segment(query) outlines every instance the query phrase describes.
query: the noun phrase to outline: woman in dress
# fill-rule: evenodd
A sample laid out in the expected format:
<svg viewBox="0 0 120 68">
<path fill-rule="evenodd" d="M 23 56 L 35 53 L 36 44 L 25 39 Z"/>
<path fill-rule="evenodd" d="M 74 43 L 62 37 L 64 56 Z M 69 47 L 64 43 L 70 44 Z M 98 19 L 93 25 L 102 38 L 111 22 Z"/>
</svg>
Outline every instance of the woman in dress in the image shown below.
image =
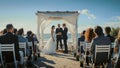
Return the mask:
<svg viewBox="0 0 120 68">
<path fill-rule="evenodd" d="M 115 68 L 119 68 L 120 66 L 120 28 L 118 34 L 118 35 L 115 41 L 115 45 L 114 50 L 113 58 L 112 62 L 116 63 Z"/>
<path fill-rule="evenodd" d="M 56 52 L 55 37 L 55 30 L 54 32 L 55 27 L 54 24 L 51 28 L 51 36 L 49 40 L 47 42 L 42 51 L 43 53 L 48 54 L 55 54 Z"/>
</svg>

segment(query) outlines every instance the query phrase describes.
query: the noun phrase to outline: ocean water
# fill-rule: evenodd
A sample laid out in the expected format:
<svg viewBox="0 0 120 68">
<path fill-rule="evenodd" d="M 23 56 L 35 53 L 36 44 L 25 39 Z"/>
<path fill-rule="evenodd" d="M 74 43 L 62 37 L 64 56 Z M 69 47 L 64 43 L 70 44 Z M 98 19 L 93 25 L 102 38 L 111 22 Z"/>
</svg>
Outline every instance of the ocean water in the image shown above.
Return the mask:
<svg viewBox="0 0 120 68">
<path fill-rule="evenodd" d="M 44 34 L 44 41 L 46 41 L 52 36 L 50 34 Z M 68 41 L 71 41 L 71 34 L 69 33 L 67 34 L 68 38 Z M 80 36 L 80 34 L 78 34 L 78 39 Z"/>
</svg>

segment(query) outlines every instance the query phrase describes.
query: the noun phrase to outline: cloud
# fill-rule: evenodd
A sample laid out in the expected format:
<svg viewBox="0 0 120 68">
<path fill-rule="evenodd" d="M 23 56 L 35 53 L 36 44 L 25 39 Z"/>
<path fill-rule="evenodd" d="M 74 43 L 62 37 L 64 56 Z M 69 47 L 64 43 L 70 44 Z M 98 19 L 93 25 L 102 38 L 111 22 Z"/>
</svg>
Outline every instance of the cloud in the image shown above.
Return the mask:
<svg viewBox="0 0 120 68">
<path fill-rule="evenodd" d="M 105 26 L 116 27 L 120 27 L 120 16 L 113 16 L 113 18 L 112 16 L 108 22 L 104 22 L 106 23 L 102 25 L 105 27 Z"/>
<path fill-rule="evenodd" d="M 91 24 L 87 25 L 89 24 L 85 25 L 82 25 L 78 27 L 78 33 L 81 33 L 82 31 L 87 29 L 88 28 L 93 28 L 98 25 L 102 27 L 104 31 L 104 29 L 107 25 L 108 26 L 116 28 L 116 27 L 120 27 L 120 16 L 114 16 L 110 18 L 110 20 L 103 23 Z"/>
<path fill-rule="evenodd" d="M 109 19 L 112 21 L 116 21 L 116 22 L 120 21 L 120 16 L 113 16 L 113 17 Z"/>
<path fill-rule="evenodd" d="M 97 25 L 92 25 L 94 24 L 90 25 L 82 25 L 78 27 L 78 33 L 81 33 L 82 31 L 87 29 L 88 28 L 93 28 Z"/>
<path fill-rule="evenodd" d="M 108 22 L 105 24 L 103 24 L 103 27 L 109 26 L 112 27 L 120 27 L 120 21 L 116 22 Z"/>
<path fill-rule="evenodd" d="M 90 13 L 88 9 L 84 9 L 80 11 L 80 13 L 88 16 L 88 19 L 96 19 L 96 16 L 95 15 Z"/>
</svg>

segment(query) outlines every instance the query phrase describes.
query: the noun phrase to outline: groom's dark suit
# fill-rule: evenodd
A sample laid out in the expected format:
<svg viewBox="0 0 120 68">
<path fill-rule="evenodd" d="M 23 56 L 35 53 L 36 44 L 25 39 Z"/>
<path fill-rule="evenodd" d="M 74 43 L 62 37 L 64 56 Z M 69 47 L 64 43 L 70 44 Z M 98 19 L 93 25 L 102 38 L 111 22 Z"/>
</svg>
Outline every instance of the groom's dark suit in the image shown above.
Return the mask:
<svg viewBox="0 0 120 68">
<path fill-rule="evenodd" d="M 56 28 L 56 36 L 57 40 L 56 38 L 57 44 L 56 50 L 58 50 L 58 44 L 60 41 L 60 46 L 62 50 L 62 34 L 63 32 L 62 28 Z M 61 35 L 58 35 L 58 33 L 61 33 Z"/>
<path fill-rule="evenodd" d="M 67 40 L 68 39 L 67 34 L 68 30 L 66 26 L 63 30 L 62 36 L 63 34 L 63 39 L 65 50 L 65 51 L 63 52 L 68 53 Z"/>
</svg>

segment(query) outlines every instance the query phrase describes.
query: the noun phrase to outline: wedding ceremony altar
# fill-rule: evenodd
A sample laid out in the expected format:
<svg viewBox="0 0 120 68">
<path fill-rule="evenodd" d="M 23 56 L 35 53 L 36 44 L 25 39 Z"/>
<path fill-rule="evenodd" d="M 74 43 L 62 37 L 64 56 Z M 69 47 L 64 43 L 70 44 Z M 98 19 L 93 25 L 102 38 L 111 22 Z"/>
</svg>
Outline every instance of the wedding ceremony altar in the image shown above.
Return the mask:
<svg viewBox="0 0 120 68">
<path fill-rule="evenodd" d="M 45 45 L 44 40 L 44 31 L 48 24 L 49 25 L 52 21 L 57 20 L 61 20 L 67 25 L 68 29 L 71 34 L 71 38 L 73 40 L 69 43 L 71 44 L 72 42 L 72 44 L 76 50 L 77 48 L 77 44 L 78 44 L 77 40 L 79 39 L 77 39 L 78 35 L 77 37 L 78 32 L 77 31 L 78 27 L 77 23 L 78 19 L 78 17 L 80 13 L 79 11 L 37 11 L 36 16 L 37 14 L 37 35 L 39 42 L 40 40 L 39 46 L 44 46 Z"/>
</svg>

